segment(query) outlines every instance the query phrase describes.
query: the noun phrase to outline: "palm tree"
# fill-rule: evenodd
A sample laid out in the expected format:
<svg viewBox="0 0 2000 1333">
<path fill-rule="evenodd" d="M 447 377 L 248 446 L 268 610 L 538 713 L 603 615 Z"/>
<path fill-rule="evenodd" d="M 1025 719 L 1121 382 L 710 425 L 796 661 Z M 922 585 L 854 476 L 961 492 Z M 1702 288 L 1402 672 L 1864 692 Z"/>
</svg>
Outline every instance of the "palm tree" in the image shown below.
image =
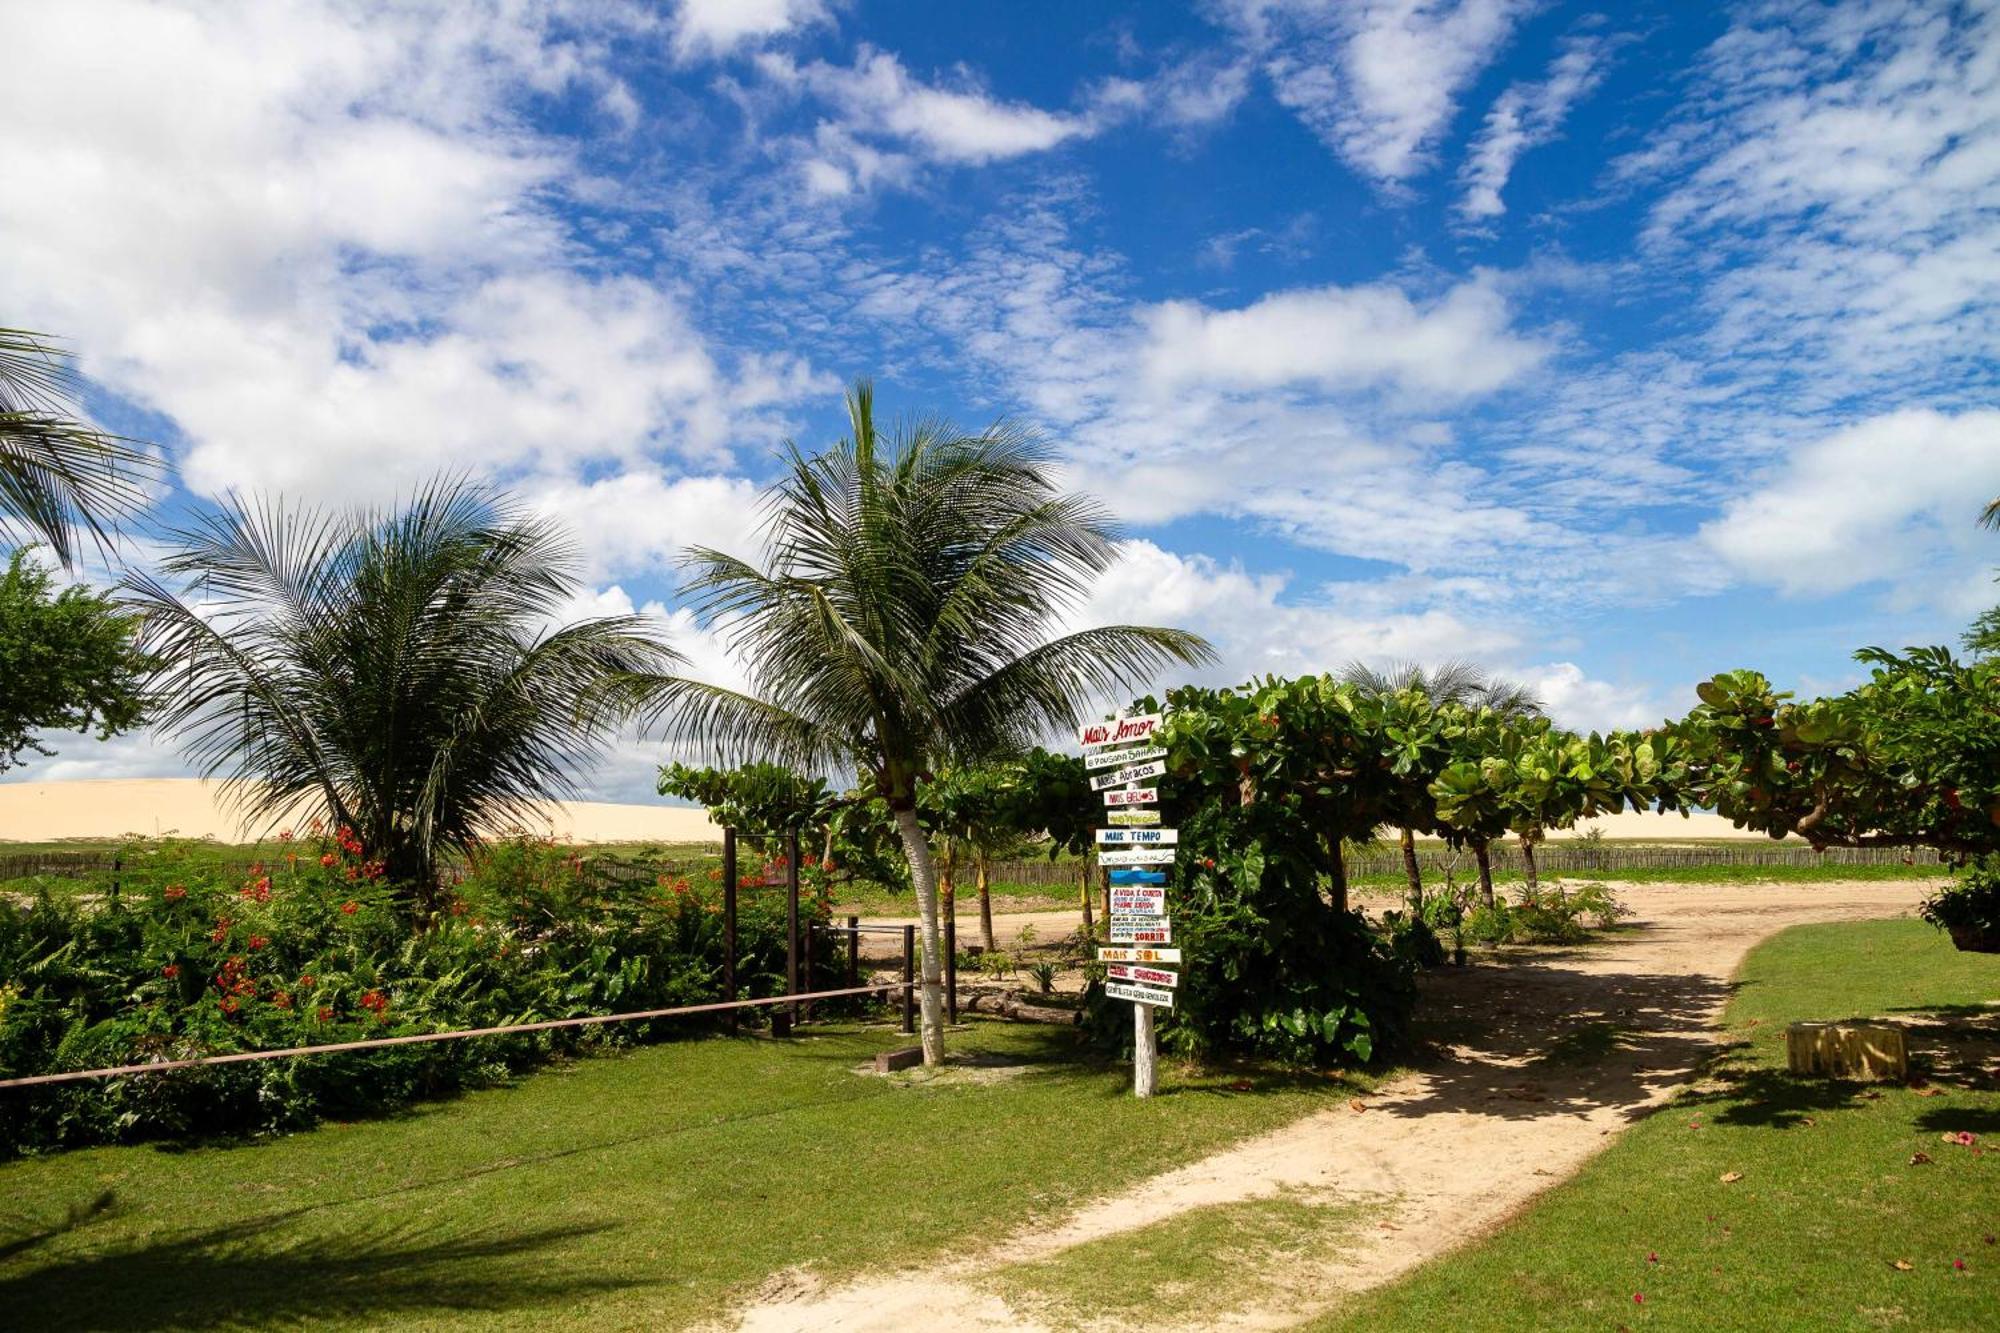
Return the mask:
<svg viewBox="0 0 2000 1333">
<path fill-rule="evenodd" d="M 1982 525 L 1993 529 L 2000 530 L 2000 497 L 1997 497 L 1986 505 L 1982 511 L 1980 521 Z"/>
<path fill-rule="evenodd" d="M 1489 674 L 1475 664 L 1461 659 L 1449 659 L 1430 669 L 1413 662 L 1397 663 L 1380 670 L 1358 661 L 1348 663 L 1341 676 L 1364 695 L 1378 699 L 1413 691 L 1425 697 L 1433 708 L 1448 706 L 1490 710 L 1507 718 L 1540 717 L 1544 704 L 1529 688 Z M 1423 899 L 1422 876 L 1415 848 L 1414 828 L 1407 823 L 1400 826 L 1400 843 L 1406 875 L 1409 907 L 1413 915 L 1421 910 Z M 1490 891 L 1490 870 L 1484 845 L 1476 849 L 1484 884 Z"/>
<path fill-rule="evenodd" d="M 535 798 L 577 794 L 571 773 L 600 754 L 604 733 L 635 711 L 678 657 L 640 616 L 609 616 L 554 627 L 556 616 L 580 589 L 576 548 L 560 529 L 476 485 L 442 480 L 424 488 L 401 510 L 340 513 L 235 498 L 187 529 L 160 568 L 179 590 L 141 574 L 127 579 L 132 601 L 145 615 L 145 646 L 166 663 L 155 683 L 164 703 L 160 724 L 183 737 L 186 752 L 208 774 L 225 773 L 229 794 L 251 815 L 279 820 L 310 810 L 352 828 L 394 884 L 411 886 L 419 911 L 429 908 L 441 853 L 470 846 L 480 832 L 530 818 Z"/>
<path fill-rule="evenodd" d="M 1074 726 L 1094 704 L 1172 664 L 1210 661 L 1209 645 L 1193 634 L 1158 627 L 1112 626 L 1047 637 L 1116 557 L 1115 533 L 1097 503 L 1059 491 L 1050 473 L 1050 453 L 1034 434 L 1003 422 L 974 435 L 929 417 L 878 435 L 870 386 L 864 380 L 846 397 L 851 435 L 816 457 L 787 446 L 784 474 L 767 492 L 762 564 L 704 548 L 689 551 L 687 595 L 703 624 L 718 626 L 748 667 L 750 693 L 678 681 L 666 687 L 656 707 L 674 739 L 706 749 L 826 771 L 854 764 L 889 805 L 911 868 L 923 933 L 923 1045 L 926 1064 L 941 1061 L 943 1021 L 936 875 L 917 809 L 918 788 L 940 767 L 1022 750 L 1051 731 Z"/>
<path fill-rule="evenodd" d="M 71 361 L 42 335 L 0 327 L 0 537 L 12 543 L 38 539 L 46 543 L 66 569 L 74 565 L 80 532 L 87 532 L 102 545 L 106 540 L 105 524 L 137 512 L 147 500 L 147 482 L 159 472 L 156 461 L 127 440 L 86 427 L 74 419 L 79 385 Z"/>
</svg>

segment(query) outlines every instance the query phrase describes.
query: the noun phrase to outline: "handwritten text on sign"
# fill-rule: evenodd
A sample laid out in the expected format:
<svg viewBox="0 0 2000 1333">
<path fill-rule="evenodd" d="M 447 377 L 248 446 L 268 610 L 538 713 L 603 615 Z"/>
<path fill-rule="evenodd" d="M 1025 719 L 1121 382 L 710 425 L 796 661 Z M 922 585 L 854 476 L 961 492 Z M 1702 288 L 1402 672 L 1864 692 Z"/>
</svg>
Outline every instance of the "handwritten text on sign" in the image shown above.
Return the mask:
<svg viewBox="0 0 2000 1333">
<path fill-rule="evenodd" d="M 1171 848 L 1133 848 L 1105 850 L 1098 852 L 1098 861 L 1101 866 L 1170 864 L 1176 860 L 1175 850 Z"/>
<path fill-rule="evenodd" d="M 1161 1007 L 1173 1007 L 1173 991 L 1141 985 L 1111 981 L 1106 983 L 1106 994 L 1112 998 L 1127 1000 L 1142 1004 Z"/>
<path fill-rule="evenodd" d="M 1172 943 L 1171 927 L 1168 919 L 1163 917 L 1131 917 L 1127 918 L 1114 918 L 1110 926 L 1110 940 L 1115 944 L 1136 944 L 1163 945 Z"/>
<path fill-rule="evenodd" d="M 1079 729 L 1079 741 L 1085 749 L 1138 742 L 1150 738 L 1162 723 L 1162 715 L 1156 713 L 1121 718 L 1114 721 L 1086 725 Z"/>
<path fill-rule="evenodd" d="M 1182 961 L 1182 951 L 1177 948 L 1112 948 L 1100 947 L 1097 951 L 1099 962 L 1178 964 Z"/>
<path fill-rule="evenodd" d="M 1178 975 L 1173 972 L 1155 968 L 1117 964 L 1107 965 L 1107 973 L 1112 979 L 1130 982 L 1137 982 L 1173 988 L 1178 985 Z"/>
<path fill-rule="evenodd" d="M 1100 844 L 1163 845 L 1178 844 L 1178 829 L 1099 829 L 1096 833 L 1096 841 Z"/>
<path fill-rule="evenodd" d="M 1166 909 L 1164 888 L 1140 886 L 1114 886 L 1111 891 L 1112 901 L 1113 915 L 1128 914 L 1163 915 Z"/>
<path fill-rule="evenodd" d="M 1121 749 L 1085 755 L 1086 768 L 1097 769 L 1156 759 L 1163 759 L 1167 753 L 1163 748 L 1143 748 Z"/>
<path fill-rule="evenodd" d="M 1158 788 L 1140 788 L 1131 790 L 1113 790 L 1104 792 L 1104 802 L 1107 807 L 1115 807 L 1156 804 L 1159 799 Z"/>
<path fill-rule="evenodd" d="M 1145 763 L 1126 766 L 1113 772 L 1091 778 L 1092 789 L 1100 791 L 1129 783 L 1162 776 L 1165 771 L 1164 762 L 1153 761 Z"/>
<path fill-rule="evenodd" d="M 1133 810 L 1112 810 L 1107 812 L 1106 818 L 1112 825 L 1133 826 L 1147 826 L 1158 825 L 1162 819 L 1158 810 Z"/>
</svg>

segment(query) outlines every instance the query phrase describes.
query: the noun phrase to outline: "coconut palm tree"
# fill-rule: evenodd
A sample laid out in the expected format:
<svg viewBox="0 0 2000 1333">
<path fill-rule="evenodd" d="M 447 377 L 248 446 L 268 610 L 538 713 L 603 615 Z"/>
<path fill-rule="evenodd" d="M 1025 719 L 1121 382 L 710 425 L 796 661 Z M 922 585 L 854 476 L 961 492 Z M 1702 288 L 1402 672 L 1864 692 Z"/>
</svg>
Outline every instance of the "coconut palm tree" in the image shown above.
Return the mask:
<svg viewBox="0 0 2000 1333">
<path fill-rule="evenodd" d="M 79 384 L 70 359 L 43 335 L 0 327 L 0 538 L 12 543 L 44 541 L 66 569 L 74 565 L 82 532 L 104 543 L 107 525 L 138 511 L 147 499 L 146 484 L 159 471 L 155 460 L 128 440 L 83 426 L 76 419 Z"/>
<path fill-rule="evenodd" d="M 679 658 L 640 616 L 608 616 L 556 626 L 558 614 L 580 591 L 577 551 L 564 531 L 477 485 L 443 480 L 422 489 L 402 509 L 341 512 L 234 498 L 175 536 L 179 547 L 161 563 L 162 579 L 134 573 L 126 587 L 145 620 L 144 645 L 166 663 L 154 683 L 161 698 L 160 726 L 183 737 L 186 752 L 208 775 L 225 774 L 229 794 L 252 816 L 281 821 L 309 809 L 353 830 L 392 883 L 409 886 L 419 911 L 428 908 L 441 853 L 470 846 L 480 832 L 531 819 L 534 799 L 576 795 L 572 774 L 599 754 L 606 732 L 632 713 Z"/>
<path fill-rule="evenodd" d="M 1408 661 L 1379 669 L 1355 660 L 1342 670 L 1342 679 L 1354 685 L 1364 696 L 1381 699 L 1412 692 L 1422 696 L 1433 709 L 1448 706 L 1490 710 L 1506 718 L 1540 717 L 1544 705 L 1529 688 L 1489 674 L 1477 665 L 1461 659 L 1448 659 L 1432 668 Z M 1422 909 L 1423 893 L 1421 871 L 1416 853 L 1414 826 L 1405 822 L 1399 828 L 1410 910 L 1414 914 Z M 1421 785 L 1426 789 L 1433 774 L 1424 776 Z M 1484 871 L 1485 849 L 1480 848 L 1480 859 Z"/>
<path fill-rule="evenodd" d="M 1119 625 L 1049 636 L 1116 557 L 1115 533 L 1097 503 L 1057 489 L 1048 450 L 1034 434 L 1004 422 L 972 435 L 931 417 L 879 434 L 866 381 L 847 395 L 850 436 L 815 457 L 788 445 L 783 476 L 765 494 L 764 554 L 758 562 L 704 548 L 689 551 L 686 593 L 702 623 L 718 627 L 747 666 L 749 693 L 677 681 L 657 701 L 671 739 L 728 756 L 766 758 L 821 772 L 855 765 L 890 807 L 912 872 L 923 934 L 923 1049 L 927 1064 L 943 1058 L 937 882 L 927 839 L 917 814 L 918 790 L 938 767 L 1020 751 L 1169 664 L 1205 662 L 1212 655 L 1204 640 L 1179 630 Z"/>
</svg>

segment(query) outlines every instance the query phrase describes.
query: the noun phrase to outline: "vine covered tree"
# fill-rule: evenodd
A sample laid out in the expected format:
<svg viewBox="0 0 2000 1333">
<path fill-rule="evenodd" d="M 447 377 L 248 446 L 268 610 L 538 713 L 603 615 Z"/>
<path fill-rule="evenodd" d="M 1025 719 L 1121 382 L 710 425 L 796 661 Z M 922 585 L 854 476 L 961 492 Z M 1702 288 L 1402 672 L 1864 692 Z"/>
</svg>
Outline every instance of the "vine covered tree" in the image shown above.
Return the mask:
<svg viewBox="0 0 2000 1333">
<path fill-rule="evenodd" d="M 1097 502 L 1058 489 L 1049 450 L 1035 434 L 1004 422 L 972 434 L 928 416 L 884 433 L 877 430 L 871 387 L 862 381 L 847 396 L 850 435 L 817 456 L 789 446 L 782 477 L 766 492 L 763 563 L 702 547 L 688 552 L 686 594 L 705 624 L 719 627 L 750 673 L 748 693 L 686 681 L 667 686 L 655 706 L 671 737 L 710 751 L 822 771 L 854 765 L 889 805 L 911 869 L 923 935 L 922 1042 L 926 1064 L 943 1059 L 941 947 L 935 868 L 918 811 L 919 790 L 941 766 L 1017 752 L 1166 666 L 1208 661 L 1208 644 L 1173 628 L 1116 625 L 1049 637 L 1117 556 L 1114 529 Z"/>
<path fill-rule="evenodd" d="M 160 724 L 183 737 L 187 754 L 253 816 L 284 820 L 307 808 L 355 831 L 387 878 L 414 891 L 418 909 L 427 909 L 442 852 L 471 846 L 481 832 L 532 819 L 535 799 L 576 795 L 572 774 L 596 758 L 608 731 L 648 698 L 679 659 L 641 616 L 601 617 L 550 627 L 580 589 L 577 550 L 563 530 L 477 485 L 439 481 L 396 510 L 337 513 L 234 499 L 179 534 L 158 578 L 134 574 L 127 585 L 145 621 L 144 646 L 159 658 Z"/>
<path fill-rule="evenodd" d="M 10 543 L 45 542 L 64 569 L 74 566 L 84 533 L 104 543 L 109 525 L 140 510 L 147 500 L 147 483 L 158 473 L 157 463 L 133 441 L 88 427 L 76 419 L 80 388 L 71 360 L 44 335 L 0 327 L 0 538 Z"/>
</svg>

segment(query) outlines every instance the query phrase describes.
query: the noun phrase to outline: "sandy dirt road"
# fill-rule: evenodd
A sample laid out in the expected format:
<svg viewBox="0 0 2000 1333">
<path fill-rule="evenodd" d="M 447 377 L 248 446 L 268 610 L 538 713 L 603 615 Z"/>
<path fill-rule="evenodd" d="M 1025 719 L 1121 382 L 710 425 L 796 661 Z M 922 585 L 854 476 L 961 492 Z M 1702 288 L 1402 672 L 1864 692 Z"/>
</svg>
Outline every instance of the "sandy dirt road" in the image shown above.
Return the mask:
<svg viewBox="0 0 2000 1333">
<path fill-rule="evenodd" d="M 1686 1081 L 1716 1037 L 1713 1026 L 1740 961 L 1755 943 L 1789 924 L 1907 915 L 1924 893 L 1920 883 L 1857 882 L 1813 885 L 1650 885 L 1622 887 L 1636 930 L 1580 947 L 1523 951 L 1505 964 L 1434 971 L 1425 984 L 1426 1015 L 1442 1031 L 1479 1031 L 1476 1045 L 1449 1047 L 1448 1057 L 1383 1086 L 1364 1107 L 1323 1111 L 1078 1211 L 1057 1226 L 1008 1236 L 930 1269 L 875 1275 L 834 1287 L 809 1277 L 737 1313 L 732 1326 L 752 1330 L 1044 1329 L 1046 1325 L 982 1288 L 978 1278 L 998 1264 L 1045 1258 L 1071 1246 L 1136 1229 L 1192 1209 L 1301 1190 L 1365 1201 L 1384 1222 L 1354 1239 L 1333 1262 L 1222 1318 L 1203 1314 L 1192 1327 L 1280 1328 L 1308 1319 L 1348 1292 L 1379 1284 L 1490 1229 L 1581 1164 Z M 1555 1039 L 1586 1024 L 1612 1024 L 1620 1039 L 1607 1057 L 1589 1064 L 1537 1063 Z"/>
</svg>

